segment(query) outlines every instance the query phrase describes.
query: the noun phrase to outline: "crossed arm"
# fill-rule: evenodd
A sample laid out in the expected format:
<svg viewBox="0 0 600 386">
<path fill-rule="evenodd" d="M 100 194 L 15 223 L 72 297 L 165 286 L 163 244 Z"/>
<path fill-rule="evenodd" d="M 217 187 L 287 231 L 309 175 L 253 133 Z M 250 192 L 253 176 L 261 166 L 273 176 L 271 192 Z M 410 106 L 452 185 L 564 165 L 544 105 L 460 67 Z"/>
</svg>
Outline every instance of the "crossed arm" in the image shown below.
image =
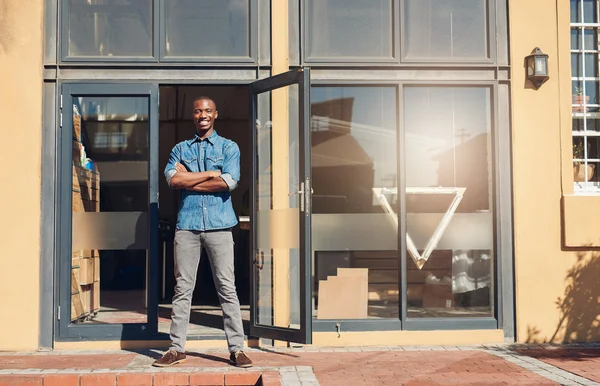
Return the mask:
<svg viewBox="0 0 600 386">
<path fill-rule="evenodd" d="M 229 187 L 224 180 L 220 178 L 221 172 L 217 170 L 214 170 L 202 172 L 189 172 L 184 166 L 176 162 L 175 167 L 177 171 L 170 180 L 170 186 L 174 189 L 185 189 L 197 192 L 217 192 L 229 190 Z"/>
<path fill-rule="evenodd" d="M 235 189 L 240 178 L 240 154 L 238 146 L 233 142 L 223 150 L 224 160 L 221 170 L 212 170 L 201 172 L 190 172 L 181 162 L 181 155 L 179 146 L 175 146 L 171 153 L 169 161 L 165 169 L 165 176 L 170 187 L 174 189 L 183 189 L 203 193 L 213 193 L 227 191 L 231 191 Z"/>
</svg>

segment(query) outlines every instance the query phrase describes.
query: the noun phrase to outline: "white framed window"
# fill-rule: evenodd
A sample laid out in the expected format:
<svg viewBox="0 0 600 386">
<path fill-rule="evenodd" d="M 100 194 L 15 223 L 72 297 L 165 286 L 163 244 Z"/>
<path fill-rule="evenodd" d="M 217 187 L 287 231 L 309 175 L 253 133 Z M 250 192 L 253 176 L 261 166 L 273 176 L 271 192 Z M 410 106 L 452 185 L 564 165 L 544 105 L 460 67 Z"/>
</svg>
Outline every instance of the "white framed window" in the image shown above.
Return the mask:
<svg viewBox="0 0 600 386">
<path fill-rule="evenodd" d="M 600 48 L 598 44 L 600 31 L 599 0 L 570 0 L 571 26 L 571 63 L 572 85 L 572 134 L 574 187 L 576 193 L 600 193 L 600 100 L 599 85 L 600 81 L 599 64 L 599 58 Z"/>
</svg>

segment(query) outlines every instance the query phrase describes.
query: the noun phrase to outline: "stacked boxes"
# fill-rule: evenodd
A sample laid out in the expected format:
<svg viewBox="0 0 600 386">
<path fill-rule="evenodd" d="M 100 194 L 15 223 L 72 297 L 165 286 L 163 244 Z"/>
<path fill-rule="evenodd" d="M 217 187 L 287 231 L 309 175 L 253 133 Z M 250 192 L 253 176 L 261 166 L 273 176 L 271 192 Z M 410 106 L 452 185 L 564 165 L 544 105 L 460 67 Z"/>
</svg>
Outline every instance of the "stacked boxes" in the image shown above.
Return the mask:
<svg viewBox="0 0 600 386">
<path fill-rule="evenodd" d="M 72 250 L 71 321 L 82 320 L 92 317 L 100 309 L 100 288 L 99 284 L 100 272 L 99 254 L 97 250 Z M 72 182 L 72 212 L 99 212 L 99 173 L 87 169 L 81 165 L 81 117 L 77 114 L 73 114 L 73 149 Z"/>
</svg>

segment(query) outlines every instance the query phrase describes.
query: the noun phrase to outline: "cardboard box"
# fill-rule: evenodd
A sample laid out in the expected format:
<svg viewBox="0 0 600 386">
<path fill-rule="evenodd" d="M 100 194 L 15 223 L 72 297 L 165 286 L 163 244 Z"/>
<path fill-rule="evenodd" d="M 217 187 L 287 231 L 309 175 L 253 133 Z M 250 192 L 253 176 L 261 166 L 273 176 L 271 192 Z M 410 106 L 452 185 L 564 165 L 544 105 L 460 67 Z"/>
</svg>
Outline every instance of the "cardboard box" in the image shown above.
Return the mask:
<svg viewBox="0 0 600 386">
<path fill-rule="evenodd" d="M 91 289 L 92 292 L 91 297 L 91 301 L 90 312 L 97 312 L 100 308 L 100 283 L 98 282 L 94 282 Z"/>
<path fill-rule="evenodd" d="M 94 283 L 94 259 L 87 257 L 83 257 L 85 258 L 80 258 L 79 271 L 79 284 L 83 286 L 84 285 L 88 285 Z"/>
<path fill-rule="evenodd" d="M 326 280 L 320 280 L 319 282 L 317 319 L 363 319 L 368 317 L 368 269 L 342 268 L 338 268 L 338 276 L 328 276 Z"/>
<path fill-rule="evenodd" d="M 452 290 L 452 286 L 448 284 L 424 284 L 423 286 L 422 299 L 424 308 L 449 308 L 454 307 L 454 296 Z"/>
<path fill-rule="evenodd" d="M 93 257 L 94 275 L 94 282 L 99 282 L 100 278 L 100 258 L 98 257 Z"/>
</svg>

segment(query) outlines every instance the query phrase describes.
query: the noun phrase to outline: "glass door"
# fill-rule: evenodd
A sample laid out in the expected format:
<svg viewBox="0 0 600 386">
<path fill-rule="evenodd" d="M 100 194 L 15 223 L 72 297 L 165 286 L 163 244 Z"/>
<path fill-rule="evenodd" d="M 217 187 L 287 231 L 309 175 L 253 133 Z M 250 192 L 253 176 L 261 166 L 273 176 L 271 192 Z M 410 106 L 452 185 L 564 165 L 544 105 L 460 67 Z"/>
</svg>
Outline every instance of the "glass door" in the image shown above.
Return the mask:
<svg viewBox="0 0 600 386">
<path fill-rule="evenodd" d="M 311 220 L 310 135 L 309 127 L 310 107 L 310 79 L 309 68 L 291 71 L 252 83 L 251 87 L 252 93 L 253 183 L 251 204 L 252 246 L 251 278 L 252 286 L 250 334 L 257 337 L 303 343 L 312 343 L 310 290 L 311 266 L 310 254 L 311 250 L 310 234 Z"/>
<path fill-rule="evenodd" d="M 58 339 L 147 339 L 157 334 L 158 184 L 158 86 L 148 84 L 64 84 L 62 88 L 59 145 L 59 226 L 57 254 L 59 265 L 59 290 Z"/>
</svg>

